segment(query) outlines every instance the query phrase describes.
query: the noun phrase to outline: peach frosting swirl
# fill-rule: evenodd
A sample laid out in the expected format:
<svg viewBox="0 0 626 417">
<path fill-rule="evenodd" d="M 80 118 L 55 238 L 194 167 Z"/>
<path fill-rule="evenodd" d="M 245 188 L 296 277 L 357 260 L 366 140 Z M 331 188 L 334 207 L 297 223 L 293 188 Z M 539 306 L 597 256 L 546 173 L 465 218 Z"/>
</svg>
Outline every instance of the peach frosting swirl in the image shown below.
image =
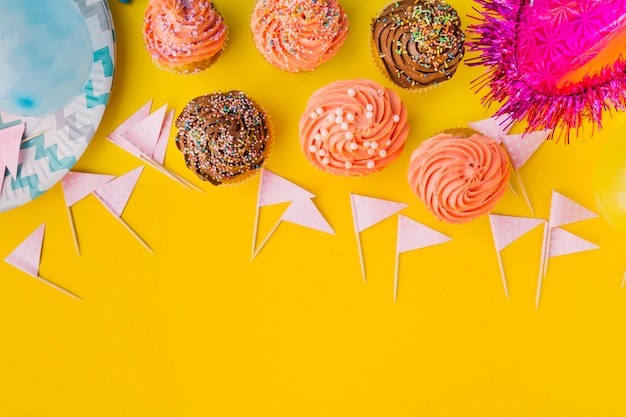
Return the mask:
<svg viewBox="0 0 626 417">
<path fill-rule="evenodd" d="M 290 72 L 308 71 L 312 70 L 336 55 L 348 35 L 348 18 L 343 8 L 338 4 L 337 0 L 259 0 L 254 9 L 251 20 L 251 27 L 255 44 L 259 51 L 269 63 L 279 69 Z"/>
<path fill-rule="evenodd" d="M 407 122 L 407 110 L 400 98 L 393 90 L 385 88 L 373 81 L 364 79 L 336 81 L 318 90 L 310 97 L 299 124 L 301 148 L 309 162 L 322 170 L 336 175 L 349 176 L 363 176 L 379 171 L 398 158 L 404 147 L 409 129 Z"/>
<path fill-rule="evenodd" d="M 153 59 L 164 66 L 174 68 L 211 59 L 221 52 L 227 38 L 227 28 L 221 16 L 214 8 L 211 1 L 201 0 L 150 0 L 144 16 L 144 26 L 143 33 L 146 49 Z"/>
<path fill-rule="evenodd" d="M 409 184 L 417 196 L 438 219 L 451 223 L 462 223 L 470 221 L 487 213 L 493 208 L 506 191 L 510 173 L 509 163 L 505 151 L 492 139 L 475 133 L 466 138 L 455 134 L 441 133 L 423 142 L 413 153 L 410 160 L 408 174 Z"/>
</svg>

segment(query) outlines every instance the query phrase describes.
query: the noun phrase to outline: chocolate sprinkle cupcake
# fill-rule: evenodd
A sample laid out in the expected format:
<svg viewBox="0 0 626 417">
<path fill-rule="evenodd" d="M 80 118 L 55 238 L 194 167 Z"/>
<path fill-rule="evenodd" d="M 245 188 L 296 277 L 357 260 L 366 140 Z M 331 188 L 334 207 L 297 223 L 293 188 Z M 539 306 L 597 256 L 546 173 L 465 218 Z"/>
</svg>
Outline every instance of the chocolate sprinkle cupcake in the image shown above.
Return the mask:
<svg viewBox="0 0 626 417">
<path fill-rule="evenodd" d="M 178 133 L 175 139 L 178 149 L 182 151 L 188 168 L 202 179 L 217 185 L 242 181 L 261 168 L 269 151 L 270 130 L 265 112 L 241 91 L 231 91 L 226 93 L 214 93 L 198 97 L 189 102 L 178 117 L 175 123 Z"/>
<path fill-rule="evenodd" d="M 461 21 L 455 9 L 442 0 L 405 0 L 389 4 L 372 23 L 372 44 L 376 61 L 393 82 L 402 88 L 415 89 L 429 87 L 450 79 L 455 72 L 463 56 L 465 36 L 461 28 Z"/>
</svg>

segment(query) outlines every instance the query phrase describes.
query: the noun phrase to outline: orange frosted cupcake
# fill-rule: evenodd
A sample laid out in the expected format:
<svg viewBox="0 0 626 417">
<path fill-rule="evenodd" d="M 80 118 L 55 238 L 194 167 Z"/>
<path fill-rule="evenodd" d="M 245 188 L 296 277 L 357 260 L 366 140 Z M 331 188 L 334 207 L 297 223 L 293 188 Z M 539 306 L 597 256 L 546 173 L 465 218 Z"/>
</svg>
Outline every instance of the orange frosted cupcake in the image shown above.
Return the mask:
<svg viewBox="0 0 626 417">
<path fill-rule="evenodd" d="M 336 81 L 318 90 L 310 98 L 299 123 L 300 139 L 302 150 L 309 162 L 320 169 L 335 175 L 350 176 L 362 176 L 378 172 L 397 159 L 403 150 L 409 129 L 407 121 L 407 109 L 399 97 L 393 90 L 385 88 L 373 81 L 362 79 Z"/>
<path fill-rule="evenodd" d="M 509 163 L 505 151 L 492 139 L 472 131 L 466 135 L 467 129 L 437 135 L 423 142 L 411 156 L 408 173 L 409 184 L 417 196 L 438 219 L 450 223 L 461 223 L 468 222 L 490 212 L 506 191 L 510 173 Z"/>
<path fill-rule="evenodd" d="M 159 68 L 178 73 L 187 74 L 197 73 L 207 68 L 215 62 L 220 55 L 225 45 L 227 38 L 227 26 L 210 1 L 202 0 L 150 0 L 144 16 L 143 36 L 146 48 L 153 61 Z"/>
<path fill-rule="evenodd" d="M 254 9 L 251 20 L 251 27 L 255 44 L 258 50 L 270 64 L 279 69 L 293 73 L 312 70 L 336 55 L 348 35 L 348 18 L 343 9 L 336 0 L 259 0 Z"/>
</svg>

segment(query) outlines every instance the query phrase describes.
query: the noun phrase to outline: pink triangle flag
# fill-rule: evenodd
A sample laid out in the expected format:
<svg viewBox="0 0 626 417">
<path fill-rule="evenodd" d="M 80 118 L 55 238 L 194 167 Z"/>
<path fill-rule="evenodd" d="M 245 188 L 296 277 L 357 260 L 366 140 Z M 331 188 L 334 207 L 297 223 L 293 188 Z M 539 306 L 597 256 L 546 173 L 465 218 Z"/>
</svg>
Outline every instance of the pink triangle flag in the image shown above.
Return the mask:
<svg viewBox="0 0 626 417">
<path fill-rule="evenodd" d="M 525 164 L 528 160 L 545 141 L 547 137 L 551 134 L 552 130 L 543 130 L 541 131 L 534 132 L 527 134 L 523 134 L 507 135 L 502 137 L 502 143 L 515 169 L 518 169 Z"/>
<path fill-rule="evenodd" d="M 152 158 L 160 136 L 167 108 L 167 105 L 164 105 L 146 118 L 135 125 L 129 128 L 126 132 L 122 134 L 131 144 L 147 157 Z"/>
<path fill-rule="evenodd" d="M 546 220 L 523 217 L 510 216 L 490 214 L 489 217 L 493 236 L 497 252 L 502 250 L 513 242 L 539 225 L 545 222 Z"/>
<path fill-rule="evenodd" d="M 513 122 L 507 114 L 487 119 L 468 123 L 471 128 L 490 138 L 494 139 L 497 143 L 501 143 L 503 137 L 508 134 L 513 124 Z"/>
<path fill-rule="evenodd" d="M 157 162 L 162 165 L 164 164 L 167 147 L 169 141 L 169 137 L 174 118 L 174 110 L 171 110 L 166 113 L 158 140 L 152 157 Z"/>
<path fill-rule="evenodd" d="M 358 195 L 351 193 L 351 201 L 353 214 L 353 218 L 356 232 L 359 233 L 376 224 L 392 216 L 408 206 L 407 204 L 386 200 Z"/>
<path fill-rule="evenodd" d="M 120 218 L 124 210 L 136 185 L 144 166 L 141 166 L 125 174 L 114 179 L 95 190 L 94 193 L 107 207 L 114 214 Z"/>
<path fill-rule="evenodd" d="M 94 174 L 78 172 L 70 172 L 62 178 L 61 182 L 65 200 L 68 207 L 72 206 L 93 192 L 97 189 L 116 177 L 112 175 Z"/>
<path fill-rule="evenodd" d="M 549 253 L 550 258 L 558 256 L 572 254 L 585 251 L 599 249 L 599 246 L 594 244 L 571 233 L 557 227 L 552 230 Z"/>
<path fill-rule="evenodd" d="M 20 145 L 25 129 L 25 124 L 22 123 L 0 130 L 0 190 L 4 176 L 4 168 L 6 167 L 13 178 L 16 178 L 18 165 L 19 161 Z"/>
<path fill-rule="evenodd" d="M 5 258 L 5 262 L 13 266 L 34 277 L 38 277 L 45 226 L 45 223 L 40 226 L 30 235 L 12 252 Z"/>
<path fill-rule="evenodd" d="M 257 206 L 260 207 L 298 200 L 315 198 L 315 195 L 295 184 L 272 172 L 263 168 L 260 182 Z"/>
<path fill-rule="evenodd" d="M 283 214 L 281 218 L 282 220 L 334 235 L 335 233 L 329 224 L 318 209 L 311 199 L 293 200 L 289 206 Z"/>
<path fill-rule="evenodd" d="M 416 221 L 403 215 L 399 215 L 398 219 L 397 252 L 401 253 L 449 242 L 451 238 L 439 232 Z"/>
<path fill-rule="evenodd" d="M 150 100 L 140 108 L 133 114 L 121 124 L 112 132 L 107 136 L 111 141 L 116 142 L 121 139 L 124 139 L 123 134 L 127 132 L 130 128 L 134 126 L 149 116 L 152 104 L 152 100 Z"/>
<path fill-rule="evenodd" d="M 598 217 L 598 214 L 595 213 L 572 200 L 553 190 L 550 214 L 550 228 L 553 228 L 584 220 Z"/>
</svg>

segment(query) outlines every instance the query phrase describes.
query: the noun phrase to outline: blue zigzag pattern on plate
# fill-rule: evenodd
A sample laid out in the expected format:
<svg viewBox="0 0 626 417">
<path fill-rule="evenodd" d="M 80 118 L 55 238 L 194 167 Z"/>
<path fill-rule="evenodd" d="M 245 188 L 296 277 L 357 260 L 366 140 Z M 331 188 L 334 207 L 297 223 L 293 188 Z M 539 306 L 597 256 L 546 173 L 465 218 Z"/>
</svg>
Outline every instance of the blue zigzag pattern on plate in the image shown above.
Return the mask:
<svg viewBox="0 0 626 417">
<path fill-rule="evenodd" d="M 42 134 L 26 142 L 21 144 L 20 149 L 35 148 L 35 160 L 39 160 L 44 158 L 48 158 L 48 172 L 54 172 L 62 170 L 70 170 L 72 166 L 76 163 L 76 158 L 73 156 L 62 158 L 58 158 L 57 153 L 57 144 L 52 145 L 46 149 L 44 143 L 44 135 Z M 14 191 L 23 188 L 28 188 L 32 200 L 43 193 L 40 189 L 38 176 L 34 174 L 27 176 L 22 176 L 22 166 L 21 163 L 18 167 L 17 179 L 11 179 L 11 186 Z"/>
<path fill-rule="evenodd" d="M 94 95 L 93 86 L 93 81 L 90 79 L 86 84 L 83 90 L 86 95 L 87 108 L 93 108 L 99 105 L 104 105 L 108 102 L 109 96 L 109 92 L 98 96 Z"/>
<path fill-rule="evenodd" d="M 105 46 L 105 47 L 93 52 L 94 59 L 93 57 L 93 63 L 101 61 L 104 69 L 104 73 L 105 77 L 109 77 L 113 76 L 114 66 L 112 58 L 110 51 L 109 46 Z"/>
</svg>

